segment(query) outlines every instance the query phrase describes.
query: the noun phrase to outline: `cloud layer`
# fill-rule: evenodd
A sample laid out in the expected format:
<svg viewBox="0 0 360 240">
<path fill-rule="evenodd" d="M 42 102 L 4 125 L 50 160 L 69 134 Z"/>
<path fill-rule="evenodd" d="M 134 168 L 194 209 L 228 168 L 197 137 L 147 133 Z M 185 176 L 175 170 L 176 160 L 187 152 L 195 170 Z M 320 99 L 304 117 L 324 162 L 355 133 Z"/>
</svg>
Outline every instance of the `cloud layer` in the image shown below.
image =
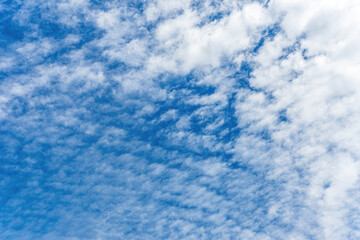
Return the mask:
<svg viewBox="0 0 360 240">
<path fill-rule="evenodd" d="M 360 3 L 354 0 L 332 1 L 228 1 L 91 1 L 85 0 L 39 1 L 26 0 L 22 2 L 5 2 L 0 4 L 1 34 L 0 47 L 0 239 L 110 239 L 332 239 L 360 239 L 360 209 L 359 199 L 360 149 L 360 87 L 358 73 L 360 66 L 360 27 L 354 23 L 359 22 Z"/>
</svg>

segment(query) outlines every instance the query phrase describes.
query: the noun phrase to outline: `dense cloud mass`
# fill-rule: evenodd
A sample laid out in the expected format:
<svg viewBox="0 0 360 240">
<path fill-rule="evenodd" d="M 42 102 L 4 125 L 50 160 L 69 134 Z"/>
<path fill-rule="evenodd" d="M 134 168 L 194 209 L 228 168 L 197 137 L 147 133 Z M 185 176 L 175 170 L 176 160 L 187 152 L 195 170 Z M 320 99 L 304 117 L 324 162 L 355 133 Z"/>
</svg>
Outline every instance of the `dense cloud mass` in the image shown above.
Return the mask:
<svg viewBox="0 0 360 240">
<path fill-rule="evenodd" d="M 12 0 L 0 2 L 0 239 L 19 240 L 204 239 L 295 240 L 318 239 L 331 240 L 360 239 L 360 24 L 360 0 L 258 0 L 151 0 L 147 1 L 93 0 Z"/>
</svg>

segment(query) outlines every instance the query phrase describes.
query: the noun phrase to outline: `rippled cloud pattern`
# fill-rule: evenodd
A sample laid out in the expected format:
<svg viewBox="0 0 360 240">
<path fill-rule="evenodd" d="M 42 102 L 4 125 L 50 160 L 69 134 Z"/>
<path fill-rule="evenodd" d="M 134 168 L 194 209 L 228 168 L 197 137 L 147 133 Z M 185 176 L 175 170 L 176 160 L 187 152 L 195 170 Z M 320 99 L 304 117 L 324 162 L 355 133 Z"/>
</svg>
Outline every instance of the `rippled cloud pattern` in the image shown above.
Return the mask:
<svg viewBox="0 0 360 240">
<path fill-rule="evenodd" d="M 360 23 L 360 2 L 356 0 L 313 1 L 309 0 L 226 0 L 222 1 L 206 0 L 56 0 L 5 0 L 0 3 L 0 240 L 60 240 L 177 239 L 302 240 L 313 239 L 329 240 L 360 239 Z"/>
</svg>

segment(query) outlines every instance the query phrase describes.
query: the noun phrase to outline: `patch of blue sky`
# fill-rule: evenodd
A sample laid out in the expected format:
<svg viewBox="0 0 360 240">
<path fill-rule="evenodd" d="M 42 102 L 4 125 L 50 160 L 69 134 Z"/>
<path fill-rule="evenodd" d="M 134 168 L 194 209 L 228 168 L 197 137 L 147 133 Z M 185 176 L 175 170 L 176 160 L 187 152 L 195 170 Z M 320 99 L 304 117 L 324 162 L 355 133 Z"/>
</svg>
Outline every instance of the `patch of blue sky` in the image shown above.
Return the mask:
<svg viewBox="0 0 360 240">
<path fill-rule="evenodd" d="M 273 25 L 268 27 L 267 29 L 263 30 L 264 31 L 260 34 L 262 35 L 259 41 L 252 51 L 252 52 L 256 54 L 261 47 L 263 46 L 265 41 L 269 41 L 273 40 L 273 39 L 281 30 L 280 25 L 279 27 L 279 22 L 278 22 Z"/>
<path fill-rule="evenodd" d="M 19 41 L 23 39 L 24 37 L 24 32 L 26 31 L 26 27 L 20 26 L 12 21 L 10 11 L 2 11 L 3 17 L 2 15 L 0 29 L 1 38 L 0 43 L 1 49 L 2 51 L 12 43 L 15 41 Z"/>
</svg>

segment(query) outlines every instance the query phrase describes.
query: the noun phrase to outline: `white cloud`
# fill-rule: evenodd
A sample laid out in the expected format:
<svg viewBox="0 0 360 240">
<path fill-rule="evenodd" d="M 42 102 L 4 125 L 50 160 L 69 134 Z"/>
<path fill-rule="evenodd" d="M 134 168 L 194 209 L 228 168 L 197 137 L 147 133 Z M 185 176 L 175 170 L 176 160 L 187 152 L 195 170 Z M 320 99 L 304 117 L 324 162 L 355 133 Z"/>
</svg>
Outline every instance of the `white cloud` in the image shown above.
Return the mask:
<svg viewBox="0 0 360 240">
<path fill-rule="evenodd" d="M 238 94 L 239 100 L 237 107 L 240 123 L 248 126 L 249 133 L 258 133 L 264 130 L 269 131 L 272 142 L 264 142 L 266 147 L 270 149 L 278 149 L 275 155 L 279 157 L 280 162 L 275 162 L 274 168 L 278 170 L 289 171 L 289 169 L 280 167 L 292 160 L 291 168 L 300 167 L 310 182 L 309 189 L 303 186 L 301 190 L 308 199 L 305 205 L 315 212 L 319 220 L 320 228 L 316 234 L 322 239 L 345 239 L 352 232 L 347 226 L 351 220 L 347 218 L 349 211 L 347 206 L 357 206 L 349 193 L 358 183 L 358 167 L 356 162 L 360 153 L 347 142 L 354 141 L 353 133 L 358 132 L 358 127 L 351 123 L 360 117 L 351 110 L 354 106 L 351 102 L 359 98 L 357 79 L 357 74 L 351 70 L 359 67 L 358 57 L 350 54 L 348 48 L 353 45 L 353 51 L 358 52 L 353 33 L 355 29 L 349 25 L 349 19 L 357 19 L 355 12 L 359 10 L 358 5 L 351 1 L 338 2 L 334 1 L 323 1 L 313 2 L 295 1 L 291 2 L 281 1 L 271 1 L 270 11 L 283 11 L 285 15 L 281 23 L 282 31 L 272 40 L 266 40 L 258 55 L 254 56 L 254 62 L 258 64 L 249 83 L 261 92 L 246 91 Z M 304 37 L 299 40 L 299 47 L 287 56 L 283 49 L 292 45 L 298 37 Z M 288 122 L 279 122 L 277 118 L 278 114 L 283 109 Z M 294 181 L 289 178 L 287 184 L 300 184 L 300 179 Z M 327 184 L 331 184 L 327 189 L 323 188 Z M 303 58 L 303 53 L 310 58 Z M 237 151 L 245 151 L 242 147 Z M 291 174 L 284 172 L 285 176 Z M 258 151 L 263 151 L 261 146 Z M 303 219 L 305 223 L 309 220 Z"/>
<path fill-rule="evenodd" d="M 197 12 L 187 9 L 180 15 L 173 19 L 167 20 L 161 23 L 157 29 L 156 33 L 156 37 L 159 42 L 160 52 L 166 51 L 164 55 L 156 55 L 150 58 L 148 64 L 149 71 L 170 71 L 180 73 L 187 73 L 197 67 L 201 67 L 209 65 L 212 67 L 219 67 L 222 57 L 230 57 L 237 52 L 246 50 L 259 39 L 259 34 L 264 26 L 270 24 L 274 21 L 260 4 L 252 3 L 243 6 L 242 10 L 236 9 L 229 15 L 219 20 L 208 23 L 202 26 L 198 26 L 202 19 L 198 17 Z"/>
<path fill-rule="evenodd" d="M 190 2 L 189 0 L 176 0 L 169 2 L 170 1 L 160 0 L 156 0 L 158 1 L 150 2 L 149 5 L 145 11 L 145 15 L 148 21 L 152 21 L 156 20 L 160 17 L 163 16 L 167 17 L 168 14 L 175 13 L 178 11 L 182 10 L 187 9 L 189 8 Z"/>
</svg>

